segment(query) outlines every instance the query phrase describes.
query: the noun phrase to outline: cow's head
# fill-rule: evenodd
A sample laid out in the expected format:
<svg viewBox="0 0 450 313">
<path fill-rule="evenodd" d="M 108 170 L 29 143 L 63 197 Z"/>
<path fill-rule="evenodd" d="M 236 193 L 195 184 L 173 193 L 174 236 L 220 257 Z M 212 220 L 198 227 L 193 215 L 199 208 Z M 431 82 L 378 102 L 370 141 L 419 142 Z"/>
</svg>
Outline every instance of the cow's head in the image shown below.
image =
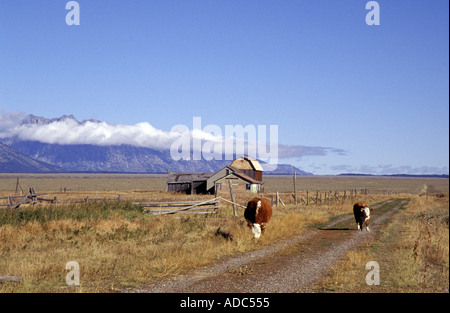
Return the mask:
<svg viewBox="0 0 450 313">
<path fill-rule="evenodd" d="M 262 230 L 261 232 L 261 225 L 260 225 L 256 223 L 255 222 L 252 226 L 251 230 L 254 235 L 254 236 L 256 239 L 260 238 Z"/>
<path fill-rule="evenodd" d="M 370 213 L 372 210 L 372 209 L 368 207 L 363 207 L 365 208 L 361 208 L 361 211 L 364 216 L 364 219 L 366 219 L 370 218 Z"/>
</svg>

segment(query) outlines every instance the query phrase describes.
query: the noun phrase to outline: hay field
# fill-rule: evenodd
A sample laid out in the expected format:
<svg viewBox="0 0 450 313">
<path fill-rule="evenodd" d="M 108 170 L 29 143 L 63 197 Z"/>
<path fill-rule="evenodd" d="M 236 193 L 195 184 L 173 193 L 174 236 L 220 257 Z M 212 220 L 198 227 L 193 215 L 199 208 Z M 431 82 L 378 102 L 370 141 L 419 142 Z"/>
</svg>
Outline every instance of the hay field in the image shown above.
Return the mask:
<svg viewBox="0 0 450 313">
<path fill-rule="evenodd" d="M 307 190 L 311 192 L 318 191 L 340 191 L 356 189 L 358 190 L 367 189 L 371 193 L 377 194 L 396 193 L 404 193 L 419 194 L 426 184 L 428 193 L 449 192 L 449 179 L 437 178 L 405 177 L 371 176 L 297 176 L 297 190 L 300 192 Z M 292 192 L 293 188 L 293 180 L 292 176 L 282 175 L 266 175 L 264 178 L 265 192 Z"/>
<path fill-rule="evenodd" d="M 20 186 L 25 193 L 30 187 L 34 187 L 36 191 L 45 192 L 62 192 L 65 187 L 66 192 L 82 192 L 87 191 L 91 192 L 114 191 L 165 191 L 167 178 L 167 174 L 108 174 L 86 173 L 40 174 L 10 174 L 0 173 L 0 192 L 6 193 L 15 192 L 18 177 Z M 428 193 L 449 192 L 449 179 L 435 178 L 395 177 L 371 176 L 297 176 L 297 188 L 298 192 L 307 191 L 341 191 L 355 189 L 359 190 L 366 188 L 372 193 L 420 193 L 426 184 Z M 277 192 L 293 192 L 293 178 L 289 175 L 264 175 L 264 191 L 270 193 Z"/>
<path fill-rule="evenodd" d="M 326 277 L 317 283 L 316 287 L 318 292 L 328 292 L 349 293 L 353 292 L 402 293 L 449 293 L 449 197 L 439 194 L 434 196 L 413 196 L 407 207 L 394 217 L 393 221 L 383 230 L 377 240 L 356 250 L 348 252 L 343 259 L 330 270 Z M 379 262 L 381 280 L 379 286 L 368 286 L 365 282 L 365 278 L 368 272 L 365 266 L 369 259 Z"/>
<path fill-rule="evenodd" d="M 339 215 L 348 214 L 353 202 L 357 200 L 373 203 L 392 197 L 416 197 L 420 194 L 445 193 L 448 200 L 448 179 L 375 178 L 371 177 L 296 177 L 299 195 L 305 190 L 327 191 L 369 188 L 370 194 L 358 194 L 355 198 L 335 200 L 314 205 L 294 205 L 291 195 L 293 183 L 291 176 L 265 176 L 265 197 L 279 191 L 286 205 L 274 208 L 274 215 L 264 237 L 255 242 L 243 218 L 243 209 L 238 207 L 237 217 L 233 216 L 232 205 L 221 202 L 219 213 L 211 216 L 153 216 L 143 213 L 143 207 L 132 203 L 136 201 L 170 201 L 211 199 L 211 195 L 189 195 L 165 192 L 166 175 L 128 174 L 0 174 L 0 196 L 11 195 L 15 192 L 17 177 L 24 194 L 31 186 L 39 193 L 47 193 L 46 198 L 58 197 L 61 202 L 86 198 L 115 197 L 121 193 L 123 201 L 93 201 L 88 203 L 24 205 L 15 210 L 0 209 L 0 276 L 23 276 L 23 283 L 0 283 L 0 292 L 114 292 L 127 287 L 135 287 L 215 262 L 220 259 L 251 250 L 264 248 L 276 242 L 307 230 L 312 227 L 325 223 Z M 81 286 L 67 286 L 65 282 L 66 263 L 70 261 L 78 261 L 81 268 Z M 244 204 L 255 195 L 243 193 L 236 195 L 236 202 Z M 397 194 L 389 194 L 385 191 L 392 191 Z"/>
<path fill-rule="evenodd" d="M 19 186 L 26 192 L 30 187 L 34 187 L 36 191 L 54 192 L 58 192 L 66 190 L 66 192 L 101 191 L 147 190 L 165 190 L 165 184 L 167 179 L 167 175 L 157 174 L 106 174 L 84 173 L 43 174 L 10 174 L 0 173 L 0 192 L 14 192 L 16 188 L 17 179 L 19 179 Z"/>
<path fill-rule="evenodd" d="M 311 226 L 327 222 L 332 216 L 344 213 L 351 200 L 326 206 L 323 210 L 316 206 L 299 210 L 291 205 L 277 208 L 263 238 L 255 241 L 243 218 L 243 208 L 237 207 L 237 217 L 233 216 L 232 205 L 222 202 L 218 214 L 203 216 L 154 216 L 143 213 L 143 208 L 128 201 L 95 201 L 77 204 L 51 204 L 25 205 L 16 210 L 0 209 L 0 276 L 23 276 L 23 283 L 0 283 L 0 292 L 115 292 L 128 287 L 135 287 L 213 263 L 220 259 L 252 250 L 262 248 L 306 230 Z M 81 280 L 80 286 L 67 286 L 65 282 L 66 262 L 75 261 L 80 264 Z M 179 200 L 182 195 L 154 192 L 153 199 Z"/>
</svg>

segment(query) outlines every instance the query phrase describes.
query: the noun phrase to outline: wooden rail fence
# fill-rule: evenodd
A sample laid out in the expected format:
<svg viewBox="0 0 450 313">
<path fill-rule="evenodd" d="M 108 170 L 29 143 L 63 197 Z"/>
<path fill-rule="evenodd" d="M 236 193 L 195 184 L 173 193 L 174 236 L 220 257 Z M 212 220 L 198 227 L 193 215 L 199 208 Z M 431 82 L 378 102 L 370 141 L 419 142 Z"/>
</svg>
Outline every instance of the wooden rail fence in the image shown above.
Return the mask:
<svg viewBox="0 0 450 313">
<path fill-rule="evenodd" d="M 165 202 L 143 202 L 135 203 L 133 204 L 144 205 L 144 213 L 149 213 L 153 215 L 178 214 L 215 214 L 219 208 L 220 198 L 214 198 L 209 200 L 203 201 L 187 201 Z"/>
<path fill-rule="evenodd" d="M 228 200 L 221 197 L 215 197 L 215 198 L 203 201 L 186 201 L 164 202 L 135 202 L 134 204 L 140 205 L 144 205 L 144 212 L 154 215 L 177 214 L 215 214 L 220 207 L 220 201 L 224 201 L 229 203 L 233 205 L 233 214 L 237 215 L 236 214 L 236 207 L 238 206 L 243 208 L 247 208 L 240 204 L 233 201 Z"/>
<path fill-rule="evenodd" d="M 236 202 L 232 187 L 230 184 L 230 195 L 231 201 L 217 196 L 212 199 L 204 201 L 188 201 L 166 202 L 144 202 L 136 203 L 144 206 L 144 212 L 150 213 L 154 215 L 171 214 L 213 214 L 217 212 L 221 200 L 233 204 L 233 215 L 237 217 L 236 206 L 246 207 Z M 334 191 L 319 191 L 311 192 L 308 190 L 297 193 L 296 176 L 294 172 L 293 188 L 294 187 L 293 193 L 288 192 L 283 193 L 284 201 L 281 197 L 281 193 L 263 193 L 254 196 L 265 197 L 270 199 L 272 206 L 279 207 L 280 204 L 284 206 L 287 204 L 292 204 L 290 197 L 292 196 L 294 205 L 309 205 L 356 198 L 358 194 L 361 195 L 366 195 L 370 193 L 366 188 L 358 190 L 356 189 L 346 190 L 342 192 Z M 42 198 L 46 193 L 36 194 L 33 186 L 25 196 L 12 196 L 0 197 L 0 200 L 7 200 L 7 203 L 0 203 L 0 207 L 17 208 L 21 205 L 30 203 L 35 204 L 39 202 L 45 202 L 53 204 L 58 203 L 70 204 L 71 203 L 87 203 L 91 201 L 121 201 L 123 196 L 119 195 L 113 198 L 92 198 L 88 197 L 78 200 L 72 200 L 60 202 L 55 195 L 54 199 Z"/>
<path fill-rule="evenodd" d="M 314 191 L 312 192 L 308 190 L 304 191 L 301 193 L 294 191 L 294 193 L 285 192 L 283 193 L 278 192 L 272 193 L 266 193 L 262 195 L 271 200 L 271 205 L 277 207 L 281 205 L 286 207 L 286 204 L 305 205 L 321 204 L 329 202 L 350 199 L 355 199 L 359 195 L 368 195 L 369 193 L 368 189 L 364 188 L 366 189 L 361 189 L 359 193 L 356 189 L 351 190 L 339 191 Z M 289 199 L 292 195 L 292 202 L 290 202 Z M 284 201 L 282 198 L 283 195 Z"/>
<path fill-rule="evenodd" d="M 56 202 L 56 198 L 54 199 L 48 199 L 40 197 L 41 196 L 46 195 L 45 193 L 41 194 L 36 194 L 34 188 L 30 188 L 29 192 L 24 196 L 14 196 L 0 197 L 0 199 L 7 199 L 9 203 L 0 203 L 0 206 L 5 206 L 9 208 L 17 208 L 21 205 L 23 204 L 43 202 L 44 201 L 54 203 L 52 202 Z M 20 201 L 16 202 L 15 203 L 15 199 L 21 199 Z"/>
<path fill-rule="evenodd" d="M 53 204 L 60 203 L 68 204 L 73 203 L 87 203 L 90 201 L 122 201 L 122 197 L 119 193 L 118 197 L 112 198 L 92 198 L 88 197 L 78 200 L 62 201 L 58 201 L 56 196 L 51 199 L 40 197 L 48 194 L 44 193 L 36 194 L 33 186 L 25 196 L 12 196 L 0 197 L 0 200 L 7 200 L 7 203 L 0 203 L 0 207 L 4 207 L 16 209 L 21 205 L 26 204 L 36 204 L 40 202 L 45 202 Z M 20 201 L 16 202 L 16 199 L 20 199 Z"/>
</svg>

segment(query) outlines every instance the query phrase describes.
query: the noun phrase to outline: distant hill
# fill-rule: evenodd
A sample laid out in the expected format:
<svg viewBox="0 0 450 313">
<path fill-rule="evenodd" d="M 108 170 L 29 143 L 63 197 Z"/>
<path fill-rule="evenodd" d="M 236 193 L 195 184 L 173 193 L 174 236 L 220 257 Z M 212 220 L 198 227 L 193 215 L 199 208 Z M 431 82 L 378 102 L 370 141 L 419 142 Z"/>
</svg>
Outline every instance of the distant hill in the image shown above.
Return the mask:
<svg viewBox="0 0 450 313">
<path fill-rule="evenodd" d="M 174 161 L 170 155 L 170 151 L 161 151 L 149 148 L 137 147 L 127 145 L 113 146 L 77 145 L 67 145 L 49 144 L 33 141 L 14 141 L 10 146 L 22 154 L 46 163 L 52 164 L 66 172 L 122 172 L 145 173 L 192 172 L 216 172 L 232 162 L 229 160 L 199 160 L 183 161 L 185 160 Z M 299 175 L 313 175 L 288 164 L 279 164 L 275 170 L 269 171 L 271 166 L 263 162 L 261 162 L 266 174 L 293 174 L 294 170 Z"/>
<path fill-rule="evenodd" d="M 340 176 L 374 176 L 393 177 L 406 177 L 425 178 L 449 178 L 449 174 L 416 174 L 418 175 L 412 174 L 400 174 L 380 175 L 366 174 L 354 173 L 345 173 L 337 175 Z"/>
<path fill-rule="evenodd" d="M 294 171 L 296 172 L 296 175 L 314 175 L 314 174 L 304 171 L 296 167 L 289 164 L 278 164 L 276 169 L 274 170 L 273 171 L 273 166 L 266 163 L 260 161 L 260 163 L 264 170 L 264 175 L 293 175 Z"/>
<path fill-rule="evenodd" d="M 110 146 L 82 145 L 69 145 L 49 144 L 33 141 L 16 141 L 10 146 L 28 156 L 60 167 L 67 172 L 124 172 L 147 173 L 188 172 L 213 172 L 217 169 L 223 168 L 229 162 L 219 161 L 205 161 L 201 160 L 197 161 L 174 161 L 171 157 L 169 151 L 160 151 L 148 148 L 129 146 L 130 145 Z"/>
<path fill-rule="evenodd" d="M 34 173 L 45 172 L 58 172 L 62 170 L 56 166 L 40 161 L 31 158 L 24 155 L 5 145 L 0 143 L 0 172 L 5 173 L 19 173 L 30 172 Z"/>
</svg>

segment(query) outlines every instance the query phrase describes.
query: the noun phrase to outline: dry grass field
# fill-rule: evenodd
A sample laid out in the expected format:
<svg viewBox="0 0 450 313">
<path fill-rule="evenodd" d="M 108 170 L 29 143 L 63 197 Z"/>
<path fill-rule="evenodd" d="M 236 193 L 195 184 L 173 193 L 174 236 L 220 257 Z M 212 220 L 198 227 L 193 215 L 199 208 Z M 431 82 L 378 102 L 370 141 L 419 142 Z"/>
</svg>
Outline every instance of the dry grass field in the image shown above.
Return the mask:
<svg viewBox="0 0 450 313">
<path fill-rule="evenodd" d="M 437 195 L 439 196 L 414 196 L 406 209 L 396 216 L 393 223 L 389 224 L 378 240 L 356 250 L 348 252 L 345 258 L 334 267 L 324 279 L 317 284 L 316 289 L 321 292 L 383 292 L 390 293 L 394 292 L 421 293 L 449 292 L 449 196 Z M 365 282 L 365 277 L 368 272 L 364 266 L 369 260 L 377 261 L 380 267 L 380 284 L 376 286 L 368 286 Z"/>
<path fill-rule="evenodd" d="M 26 192 L 30 187 L 34 187 L 36 191 L 55 192 L 61 191 L 65 188 L 67 192 L 118 191 L 142 191 L 155 190 L 164 191 L 167 178 L 166 174 L 101 174 L 81 173 L 49 174 L 10 174 L 0 173 L 0 192 L 8 192 L 15 191 L 18 177 L 20 187 Z M 356 176 L 297 176 L 297 191 L 328 191 L 358 189 L 366 188 L 373 193 L 420 193 L 424 185 L 428 186 L 430 192 L 448 192 L 448 179 L 400 177 Z M 292 177 L 288 175 L 265 175 L 264 180 L 264 186 L 265 192 L 291 192 L 293 187 Z"/>
<path fill-rule="evenodd" d="M 431 271 L 441 270 L 446 275 L 448 289 L 448 179 L 349 177 L 297 177 L 297 189 L 301 197 L 306 190 L 337 191 L 368 188 L 369 194 L 358 194 L 354 199 L 339 199 L 314 205 L 294 204 L 292 195 L 292 176 L 265 176 L 265 196 L 269 197 L 278 190 L 286 206 L 274 207 L 274 214 L 265 234 L 260 240 L 255 241 L 243 218 L 243 208 L 238 208 L 237 217 L 233 216 L 231 204 L 221 202 L 218 214 L 197 216 L 154 216 L 143 213 L 143 207 L 132 202 L 157 201 L 204 200 L 213 197 L 205 195 L 193 196 L 164 192 L 166 175 L 88 174 L 0 174 L 0 197 L 14 194 L 18 176 L 21 189 L 25 194 L 30 187 L 34 187 L 38 193 L 47 193 L 46 198 L 57 197 L 60 202 L 82 199 L 86 197 L 95 198 L 122 196 L 122 201 L 92 201 L 88 203 L 24 205 L 15 210 L 0 208 L 0 276 L 22 276 L 22 283 L 0 282 L 0 292 L 114 292 L 127 287 L 135 287 L 212 263 L 220 259 L 255 249 L 260 249 L 321 224 L 343 214 L 349 214 L 353 201 L 372 203 L 393 197 L 409 197 L 413 199 L 409 208 L 397 217 L 400 224 L 412 229 L 401 230 L 394 227 L 388 228 L 382 242 L 387 243 L 376 251 L 384 255 L 390 244 L 413 247 L 413 257 L 423 265 L 413 273 L 428 285 L 424 290 L 437 292 L 441 289 L 433 290 Z M 68 261 L 77 261 L 80 265 L 80 286 L 67 286 L 65 280 L 68 271 L 65 267 Z M 344 290 L 328 287 L 342 284 L 332 274 L 330 282 L 324 281 L 322 291 Z M 447 224 L 439 224 L 435 229 L 423 226 L 430 221 L 427 215 L 436 216 L 431 222 L 446 220 Z M 252 193 L 236 194 L 236 202 L 243 204 L 252 198 Z M 403 290 L 405 282 L 394 281 L 391 290 Z M 418 223 L 403 223 L 403 219 L 418 221 Z M 426 265 L 430 257 L 436 266 Z M 394 236 L 389 232 L 399 232 L 402 236 Z M 428 237 L 436 232 L 437 238 Z M 434 245 L 427 245 L 430 240 Z M 348 264 L 343 264 L 347 271 Z M 352 286 L 348 291 L 355 291 Z"/>
<path fill-rule="evenodd" d="M 58 192 L 66 190 L 66 192 L 97 192 L 107 191 L 156 190 L 165 190 L 165 184 L 167 180 L 167 175 L 153 174 L 100 174 L 78 173 L 56 174 L 0 174 L 0 192 L 6 192 L 15 191 L 18 177 L 20 187 L 26 192 L 30 187 L 34 187 L 37 191 L 54 192 Z"/>
</svg>

